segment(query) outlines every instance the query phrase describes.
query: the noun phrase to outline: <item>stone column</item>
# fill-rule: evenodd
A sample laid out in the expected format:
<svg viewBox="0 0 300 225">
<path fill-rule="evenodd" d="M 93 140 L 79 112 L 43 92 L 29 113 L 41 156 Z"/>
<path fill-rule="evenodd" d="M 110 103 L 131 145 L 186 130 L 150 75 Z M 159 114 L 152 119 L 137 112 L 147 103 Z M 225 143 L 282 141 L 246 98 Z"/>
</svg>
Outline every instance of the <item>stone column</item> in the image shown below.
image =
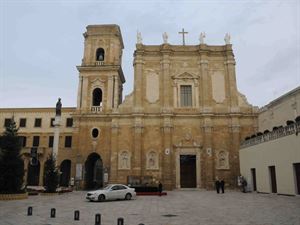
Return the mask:
<svg viewBox="0 0 300 225">
<path fill-rule="evenodd" d="M 214 165 L 214 151 L 212 148 L 212 122 L 210 117 L 205 117 L 204 120 L 203 128 L 204 136 L 204 153 L 206 157 L 205 158 L 205 170 L 204 168 L 206 180 L 205 184 L 206 188 L 207 189 L 212 189 L 214 186 L 214 180 L 215 180 L 214 176 L 215 172 Z"/>
<path fill-rule="evenodd" d="M 238 94 L 236 82 L 235 65 L 235 61 L 232 55 L 228 55 L 230 56 L 227 56 L 227 60 L 224 63 L 227 70 L 225 74 L 226 74 L 226 79 L 228 87 L 230 98 L 230 105 L 232 109 L 230 110 L 234 112 L 237 111 L 238 103 Z M 230 54 L 229 52 L 228 54 Z"/>
<path fill-rule="evenodd" d="M 113 119 L 111 127 L 111 144 L 110 167 L 109 182 L 112 183 L 118 183 L 118 137 L 119 127 L 117 121 L 114 119 Z"/>
<path fill-rule="evenodd" d="M 135 117 L 134 122 L 133 128 L 134 130 L 134 150 L 132 158 L 133 158 L 132 165 L 133 175 L 139 176 L 142 175 L 142 164 L 146 162 L 143 161 L 142 150 L 142 134 L 143 130 L 142 117 Z"/>
<path fill-rule="evenodd" d="M 114 100 L 113 98 L 114 104 L 114 108 L 118 108 L 119 95 L 118 90 L 119 92 L 119 80 L 117 76 L 114 76 Z"/>
<path fill-rule="evenodd" d="M 81 109 L 82 105 L 82 87 L 83 79 L 82 75 L 79 75 L 79 82 L 78 87 L 77 102 L 77 109 Z"/>
<path fill-rule="evenodd" d="M 85 77 L 81 78 L 83 79 L 82 84 L 83 85 L 82 88 L 83 92 L 81 94 L 82 107 L 83 111 L 88 111 L 90 110 L 89 106 L 92 104 L 88 104 L 87 99 L 88 101 L 88 79 Z"/>
<path fill-rule="evenodd" d="M 142 77 L 143 73 L 143 63 L 142 54 L 140 51 L 136 50 L 134 62 L 134 107 L 136 112 L 142 111 L 141 110 L 142 106 L 143 88 L 143 81 Z"/>
<path fill-rule="evenodd" d="M 110 109 L 112 108 L 113 96 L 113 77 L 108 77 L 107 93 L 106 91 L 107 95 L 107 101 L 106 105 L 107 103 L 106 109 Z"/>
<path fill-rule="evenodd" d="M 168 112 L 171 105 L 171 100 L 170 96 L 172 93 L 172 91 L 170 85 L 170 61 L 169 57 L 170 51 L 166 50 L 165 50 L 161 52 L 163 53 L 163 55 L 161 64 L 162 68 L 162 85 L 163 85 L 160 90 L 164 91 L 163 92 L 162 94 L 163 98 L 162 97 L 164 110 Z M 171 90 L 171 94 L 170 92 Z"/>
<path fill-rule="evenodd" d="M 208 73 L 208 61 L 206 58 L 206 56 L 202 56 L 200 62 L 201 73 L 202 79 L 202 93 L 200 93 L 202 98 L 202 103 L 204 112 L 210 112 L 211 110 L 212 92 L 212 88 L 211 79 Z"/>
<path fill-rule="evenodd" d="M 42 160 L 40 160 L 40 167 L 39 182 L 39 186 L 43 186 L 44 171 L 45 160 L 47 159 L 47 155 L 46 158 L 44 156 Z M 44 153 L 45 155 L 45 150 Z"/>
<path fill-rule="evenodd" d="M 174 179 L 173 174 L 172 172 L 174 168 L 174 160 L 171 159 L 174 158 L 174 152 L 172 148 L 172 130 L 173 126 L 172 125 L 171 118 L 169 117 L 165 117 L 163 122 L 163 126 L 162 130 L 163 134 L 163 142 L 162 163 L 162 175 L 163 181 L 162 181 L 165 188 L 166 189 L 171 191 L 174 187 L 173 181 Z"/>
<path fill-rule="evenodd" d="M 240 140 L 240 130 L 239 119 L 237 118 L 232 118 L 231 125 L 231 141 L 232 139 L 231 147 L 232 151 L 230 155 L 229 162 L 231 162 L 230 165 L 230 169 L 232 172 L 232 176 L 233 180 L 231 181 L 232 183 L 233 188 L 236 184 L 236 179 L 238 175 L 239 177 L 240 171 L 239 162 L 239 158 Z"/>
<path fill-rule="evenodd" d="M 53 149 L 52 153 L 55 158 L 57 159 L 58 155 L 59 145 L 60 126 L 61 126 L 61 116 L 56 114 L 55 119 L 53 123 L 54 127 L 54 134 Z"/>
</svg>

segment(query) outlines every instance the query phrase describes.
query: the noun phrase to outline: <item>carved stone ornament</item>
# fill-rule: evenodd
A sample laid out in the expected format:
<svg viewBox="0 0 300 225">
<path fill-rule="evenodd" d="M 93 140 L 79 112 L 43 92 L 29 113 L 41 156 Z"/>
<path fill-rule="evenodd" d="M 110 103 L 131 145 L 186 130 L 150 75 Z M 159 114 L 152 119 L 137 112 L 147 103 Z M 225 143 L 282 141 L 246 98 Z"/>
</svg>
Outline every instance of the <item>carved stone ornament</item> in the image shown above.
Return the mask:
<svg viewBox="0 0 300 225">
<path fill-rule="evenodd" d="M 131 165 L 131 158 L 129 153 L 127 152 L 129 151 L 123 151 L 119 153 L 118 162 L 118 168 L 121 169 L 130 169 Z"/>
</svg>

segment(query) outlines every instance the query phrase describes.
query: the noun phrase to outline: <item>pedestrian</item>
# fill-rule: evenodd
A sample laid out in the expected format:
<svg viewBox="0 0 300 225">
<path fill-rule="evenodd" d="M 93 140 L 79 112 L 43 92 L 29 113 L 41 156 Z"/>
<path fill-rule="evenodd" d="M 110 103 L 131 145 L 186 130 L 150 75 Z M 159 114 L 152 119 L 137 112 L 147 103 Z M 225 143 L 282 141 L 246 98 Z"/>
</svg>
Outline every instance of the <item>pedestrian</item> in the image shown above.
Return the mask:
<svg viewBox="0 0 300 225">
<path fill-rule="evenodd" d="M 218 194 L 219 194 L 220 188 L 220 181 L 218 177 L 217 176 L 215 183 L 215 187 Z"/>
<path fill-rule="evenodd" d="M 159 193 L 160 198 L 162 196 L 162 192 L 163 186 L 161 182 L 159 181 L 158 189 Z"/>
<path fill-rule="evenodd" d="M 242 183 L 242 189 L 243 193 L 246 193 L 247 182 L 245 178 L 243 176 Z"/>
<path fill-rule="evenodd" d="M 221 179 L 220 184 L 220 188 L 221 186 L 222 193 L 224 193 L 224 189 L 225 183 L 224 179 Z"/>
</svg>

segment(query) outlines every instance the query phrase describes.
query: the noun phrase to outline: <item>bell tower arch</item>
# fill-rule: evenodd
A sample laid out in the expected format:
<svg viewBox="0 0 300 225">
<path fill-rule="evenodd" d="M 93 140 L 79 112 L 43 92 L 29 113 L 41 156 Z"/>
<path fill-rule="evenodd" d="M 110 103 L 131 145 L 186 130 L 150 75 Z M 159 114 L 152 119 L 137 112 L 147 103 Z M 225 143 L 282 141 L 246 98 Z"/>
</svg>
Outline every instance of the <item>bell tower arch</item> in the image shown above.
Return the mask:
<svg viewBox="0 0 300 225">
<path fill-rule="evenodd" d="M 124 47 L 121 32 L 119 26 L 115 25 L 88 25 L 86 31 L 83 35 L 84 37 L 84 52 L 81 66 L 77 66 L 79 73 L 79 81 L 77 101 L 77 110 L 81 113 L 89 114 L 107 112 L 112 111 L 118 107 L 122 100 L 122 96 L 123 84 L 125 81 L 121 65 L 122 61 L 122 52 Z"/>
</svg>

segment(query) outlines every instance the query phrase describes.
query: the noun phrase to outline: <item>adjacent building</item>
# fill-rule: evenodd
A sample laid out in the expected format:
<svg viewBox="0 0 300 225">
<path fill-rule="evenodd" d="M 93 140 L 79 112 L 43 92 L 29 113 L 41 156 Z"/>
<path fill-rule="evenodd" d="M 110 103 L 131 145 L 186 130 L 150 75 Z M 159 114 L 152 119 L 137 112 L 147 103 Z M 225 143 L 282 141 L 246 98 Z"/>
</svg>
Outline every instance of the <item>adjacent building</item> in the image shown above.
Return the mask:
<svg viewBox="0 0 300 225">
<path fill-rule="evenodd" d="M 259 126 L 259 132 L 248 138 L 242 143 L 240 153 L 240 160 L 241 174 L 247 178 L 249 190 L 267 193 L 273 193 L 293 195 L 300 195 L 300 87 L 297 88 L 276 99 L 260 109 L 258 118 Z"/>
</svg>

